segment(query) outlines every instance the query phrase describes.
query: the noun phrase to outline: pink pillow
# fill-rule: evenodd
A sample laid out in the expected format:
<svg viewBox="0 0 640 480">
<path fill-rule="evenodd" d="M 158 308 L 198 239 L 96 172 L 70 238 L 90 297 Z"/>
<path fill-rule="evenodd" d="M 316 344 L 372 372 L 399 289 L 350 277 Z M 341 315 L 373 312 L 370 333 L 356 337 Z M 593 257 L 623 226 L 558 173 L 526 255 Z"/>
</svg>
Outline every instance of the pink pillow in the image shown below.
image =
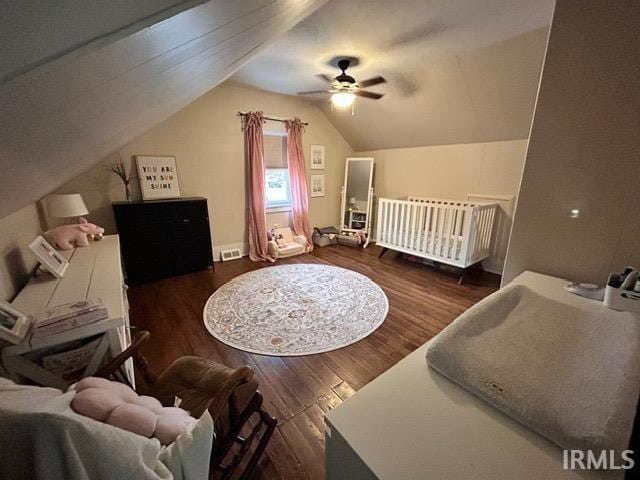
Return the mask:
<svg viewBox="0 0 640 480">
<path fill-rule="evenodd" d="M 75 385 L 76 395 L 70 405 L 75 412 L 101 422 L 147 437 L 155 436 L 163 445 L 171 444 L 181 434 L 187 431 L 196 420 L 183 409 L 174 407 L 164 407 L 157 399 L 147 396 L 140 396 L 132 389 L 126 385 L 100 378 L 89 377 L 80 381 Z"/>
<path fill-rule="evenodd" d="M 148 396 L 144 396 L 142 395 L 133 401 L 134 404 L 141 406 L 157 414 L 164 408 L 160 402 L 156 398 Z"/>
<path fill-rule="evenodd" d="M 138 398 L 138 394 L 130 387 L 124 384 L 107 380 L 107 379 L 95 377 L 88 377 L 79 381 L 75 386 L 75 390 L 78 392 L 88 388 L 99 388 L 111 392 L 127 402 L 132 402 Z"/>
<path fill-rule="evenodd" d="M 173 442 L 179 435 L 188 430 L 189 426 L 196 421 L 194 418 L 187 415 L 165 414 L 160 414 L 157 418 L 157 423 L 153 436 L 159 440 L 162 445 L 167 445 Z"/>
<path fill-rule="evenodd" d="M 120 397 L 109 391 L 98 388 L 88 388 L 76 394 L 71 403 L 72 409 L 78 413 L 98 421 L 104 422 L 112 411 L 121 404 L 125 403 Z"/>
<path fill-rule="evenodd" d="M 76 392 L 80 392 L 88 388 L 103 388 L 108 389 L 111 382 L 105 378 L 93 377 L 88 377 L 83 379 L 76 383 L 74 388 Z"/>
<path fill-rule="evenodd" d="M 189 414 L 188 412 L 181 408 L 175 407 L 162 407 L 161 411 L 156 413 L 160 415 L 177 415 L 188 416 Z"/>
<path fill-rule="evenodd" d="M 154 432 L 158 418 L 156 414 L 150 410 L 144 407 L 130 403 L 123 403 L 115 408 L 106 420 L 107 424 L 141 435 L 148 438 L 152 436 Z"/>
</svg>

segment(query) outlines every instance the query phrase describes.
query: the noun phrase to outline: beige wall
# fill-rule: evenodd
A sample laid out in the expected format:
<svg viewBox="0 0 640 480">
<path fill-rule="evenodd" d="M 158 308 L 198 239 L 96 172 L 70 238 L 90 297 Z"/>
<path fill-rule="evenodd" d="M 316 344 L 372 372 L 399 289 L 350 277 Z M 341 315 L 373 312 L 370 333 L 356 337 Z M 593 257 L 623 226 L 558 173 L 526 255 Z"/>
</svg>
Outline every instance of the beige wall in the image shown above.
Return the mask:
<svg viewBox="0 0 640 480">
<path fill-rule="evenodd" d="M 40 233 L 42 228 L 40 221 L 41 216 L 37 205 L 32 203 L 0 220 L 0 300 L 10 300 L 24 284 L 37 263 L 35 258 L 28 249 L 28 244 Z"/>
<path fill-rule="evenodd" d="M 313 173 L 326 173 L 326 197 L 310 198 L 310 215 L 312 224 L 320 226 L 333 225 L 338 221 L 341 185 L 345 158 L 353 152 L 348 144 L 316 106 L 299 98 L 271 93 L 227 83 L 212 90 L 176 114 L 119 150 L 120 157 L 130 166 L 133 155 L 176 155 L 182 196 L 203 196 L 208 198 L 211 218 L 212 234 L 216 256 L 221 245 L 243 247 L 246 241 L 245 159 L 241 124 L 237 111 L 260 110 L 269 116 L 287 118 L 298 116 L 309 124 L 305 132 L 303 145 L 307 162 L 311 144 L 323 144 L 326 148 L 326 170 Z M 112 232 L 116 231 L 110 202 L 124 199 L 124 191 L 119 179 L 106 170 L 116 159 L 118 155 L 112 155 L 62 187 L 57 192 L 81 193 L 91 213 L 89 218 Z M 288 214 L 268 214 L 267 223 L 287 224 Z M 282 130 L 282 123 L 268 122 L 265 126 L 265 132 Z M 140 198 L 136 178 L 133 183 L 134 197 Z M 307 177 L 310 174 L 307 163 Z"/>
<path fill-rule="evenodd" d="M 524 270 L 533 270 L 576 280 L 603 284 L 609 272 L 629 264 L 640 267 L 640 252 L 638 237 L 640 230 L 640 108 L 638 56 L 640 41 L 637 27 L 640 22 L 640 2 L 590 2 L 586 9 L 581 1 L 558 0 L 555 11 L 514 224 L 503 281 L 507 282 Z M 570 218 L 571 209 L 580 209 L 580 218 Z"/>
<path fill-rule="evenodd" d="M 509 198 L 517 195 L 527 144 L 527 140 L 514 140 L 509 141 L 406 148 L 358 152 L 354 156 L 362 157 L 371 156 L 375 158 L 375 197 L 397 197 L 411 195 L 458 199 L 466 199 L 468 194 L 492 195 Z M 501 214 L 496 226 L 496 237 L 494 243 L 494 255 L 482 264 L 487 269 L 501 274 L 503 265 L 511 222 L 513 201 L 501 201 Z"/>
</svg>

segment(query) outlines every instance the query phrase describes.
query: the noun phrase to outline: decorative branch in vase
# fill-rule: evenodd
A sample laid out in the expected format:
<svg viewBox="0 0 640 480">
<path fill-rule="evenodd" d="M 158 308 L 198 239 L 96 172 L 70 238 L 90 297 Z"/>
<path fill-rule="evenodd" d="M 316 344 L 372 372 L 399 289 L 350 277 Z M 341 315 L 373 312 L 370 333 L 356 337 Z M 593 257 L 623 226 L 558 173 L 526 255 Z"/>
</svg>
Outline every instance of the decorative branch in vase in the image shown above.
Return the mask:
<svg viewBox="0 0 640 480">
<path fill-rule="evenodd" d="M 125 189 L 126 198 L 127 202 L 131 202 L 131 196 L 130 185 L 131 175 L 129 172 L 128 176 L 123 162 L 119 161 L 111 166 L 109 170 L 117 175 L 122 181 L 124 185 Z"/>
</svg>

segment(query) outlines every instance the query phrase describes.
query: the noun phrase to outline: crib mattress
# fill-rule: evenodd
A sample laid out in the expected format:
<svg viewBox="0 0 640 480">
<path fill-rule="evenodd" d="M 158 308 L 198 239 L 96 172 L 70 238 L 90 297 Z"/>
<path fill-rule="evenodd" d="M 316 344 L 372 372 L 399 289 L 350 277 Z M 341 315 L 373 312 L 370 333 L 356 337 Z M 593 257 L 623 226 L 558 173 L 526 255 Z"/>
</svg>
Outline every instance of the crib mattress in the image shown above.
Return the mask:
<svg viewBox="0 0 640 480">
<path fill-rule="evenodd" d="M 429 256 L 438 257 L 444 259 L 459 261 L 463 242 L 463 236 L 449 235 L 434 235 L 430 232 L 426 234 L 423 232 L 416 233 L 403 230 L 405 231 L 398 231 L 397 235 L 391 234 L 386 238 L 379 239 L 379 243 L 387 245 L 391 248 L 395 246 L 414 251 L 418 255 L 428 254 Z M 431 245 L 435 240 L 435 245 L 433 249 L 433 253 L 429 253 L 431 249 Z M 424 244 L 428 247 L 425 249 L 421 248 Z M 447 247 L 447 237 L 449 241 L 449 245 Z M 399 240 L 394 242 L 394 237 Z"/>
</svg>

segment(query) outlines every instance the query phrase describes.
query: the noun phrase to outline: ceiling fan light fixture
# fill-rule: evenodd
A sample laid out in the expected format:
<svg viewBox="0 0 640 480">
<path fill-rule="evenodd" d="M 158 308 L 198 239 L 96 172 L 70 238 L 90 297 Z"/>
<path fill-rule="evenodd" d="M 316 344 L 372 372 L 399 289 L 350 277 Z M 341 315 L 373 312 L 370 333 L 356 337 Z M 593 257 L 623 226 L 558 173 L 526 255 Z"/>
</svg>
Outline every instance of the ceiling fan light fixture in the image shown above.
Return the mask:
<svg viewBox="0 0 640 480">
<path fill-rule="evenodd" d="M 332 94 L 331 101 L 334 106 L 338 108 L 346 108 L 350 107 L 353 103 L 355 99 L 355 94 L 347 92 L 337 92 Z"/>
</svg>

